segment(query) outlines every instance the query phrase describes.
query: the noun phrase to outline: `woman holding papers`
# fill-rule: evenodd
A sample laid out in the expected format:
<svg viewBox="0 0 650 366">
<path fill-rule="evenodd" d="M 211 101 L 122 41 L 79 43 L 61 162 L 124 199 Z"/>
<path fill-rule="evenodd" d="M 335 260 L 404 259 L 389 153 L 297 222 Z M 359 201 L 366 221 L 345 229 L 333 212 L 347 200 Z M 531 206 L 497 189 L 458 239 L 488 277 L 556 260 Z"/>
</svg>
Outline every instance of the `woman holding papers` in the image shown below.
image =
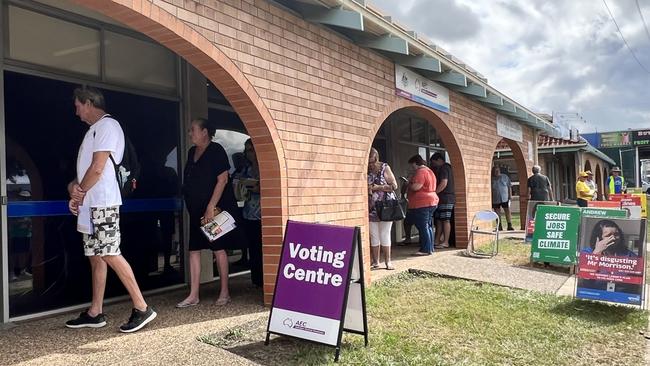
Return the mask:
<svg viewBox="0 0 650 366">
<path fill-rule="evenodd" d="M 212 141 L 216 128 L 210 121 L 203 119 L 194 119 L 191 124 L 189 135 L 194 146 L 188 151 L 188 157 L 184 172 L 183 193 L 186 206 L 189 213 L 190 293 L 185 299 L 176 305 L 179 309 L 199 304 L 199 291 L 201 264 L 200 250 L 208 249 L 213 251 L 220 278 L 220 293 L 215 305 L 226 305 L 230 300 L 228 285 L 228 259 L 225 249 L 237 248 L 242 241 L 240 230 L 235 229 L 211 242 L 207 238 L 201 230 L 201 226 L 209 222 L 222 210 L 229 212 L 238 224 L 241 220 L 241 214 L 236 202 L 229 178 L 230 164 L 226 153 L 222 146 Z"/>
</svg>

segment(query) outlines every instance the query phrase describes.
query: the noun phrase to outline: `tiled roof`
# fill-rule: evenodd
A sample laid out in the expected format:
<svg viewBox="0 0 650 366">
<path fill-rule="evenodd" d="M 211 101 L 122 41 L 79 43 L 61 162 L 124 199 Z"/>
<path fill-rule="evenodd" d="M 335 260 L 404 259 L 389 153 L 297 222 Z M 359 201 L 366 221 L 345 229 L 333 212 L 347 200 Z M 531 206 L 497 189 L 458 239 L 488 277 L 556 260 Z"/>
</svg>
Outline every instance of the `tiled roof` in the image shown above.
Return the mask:
<svg viewBox="0 0 650 366">
<path fill-rule="evenodd" d="M 540 134 L 538 138 L 538 148 L 564 147 L 570 147 L 574 146 L 576 147 L 583 146 L 587 144 L 586 140 L 580 138 L 578 142 L 567 139 L 552 137 L 544 134 Z M 503 138 L 497 145 L 496 150 L 511 150 L 507 143 Z"/>
<path fill-rule="evenodd" d="M 579 138 L 579 141 L 574 141 L 567 139 L 552 137 L 544 134 L 540 134 L 538 138 L 538 147 L 541 148 L 549 147 L 566 146 L 581 146 L 586 145 L 586 140 Z"/>
</svg>

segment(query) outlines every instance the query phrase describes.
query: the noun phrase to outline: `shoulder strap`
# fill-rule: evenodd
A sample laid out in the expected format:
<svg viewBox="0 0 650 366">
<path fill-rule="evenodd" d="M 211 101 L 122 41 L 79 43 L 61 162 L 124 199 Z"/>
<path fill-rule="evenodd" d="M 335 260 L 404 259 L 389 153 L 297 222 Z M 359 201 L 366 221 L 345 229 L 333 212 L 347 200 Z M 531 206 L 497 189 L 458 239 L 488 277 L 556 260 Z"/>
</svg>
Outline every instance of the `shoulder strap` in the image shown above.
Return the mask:
<svg viewBox="0 0 650 366">
<path fill-rule="evenodd" d="M 119 172 L 118 167 L 119 169 L 119 164 L 116 163 L 112 155 L 112 153 L 109 153 L 109 157 L 112 163 L 113 164 L 117 179 L 118 179 L 118 184 L 120 181 L 119 176 Z M 103 119 L 107 117 L 113 117 L 109 114 L 104 114 L 99 120 Z M 96 136 L 96 131 L 93 131 L 93 138 L 97 137 Z M 126 148 L 126 135 L 125 137 L 125 150 Z"/>
</svg>

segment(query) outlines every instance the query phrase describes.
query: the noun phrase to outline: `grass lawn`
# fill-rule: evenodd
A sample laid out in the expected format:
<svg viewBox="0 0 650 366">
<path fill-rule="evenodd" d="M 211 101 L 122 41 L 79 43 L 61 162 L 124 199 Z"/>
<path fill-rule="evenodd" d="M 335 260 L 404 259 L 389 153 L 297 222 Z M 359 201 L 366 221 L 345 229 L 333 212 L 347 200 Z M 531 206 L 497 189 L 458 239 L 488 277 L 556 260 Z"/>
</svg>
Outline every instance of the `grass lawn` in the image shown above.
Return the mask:
<svg viewBox="0 0 650 366">
<path fill-rule="evenodd" d="M 638 331 L 646 328 L 648 316 L 645 312 L 631 308 L 594 303 L 465 281 L 428 277 L 419 277 L 406 273 L 390 277 L 373 285 L 367 291 L 370 337 L 370 347 L 364 348 L 362 336 L 345 334 L 340 362 L 344 365 L 587 365 L 599 364 L 636 365 L 643 363 L 646 342 Z M 306 365 L 333 364 L 333 348 L 300 342 L 297 353 L 286 357 L 287 364 Z"/>
<path fill-rule="evenodd" d="M 526 265 L 530 263 L 530 253 L 531 247 L 529 243 L 524 243 L 523 239 L 507 238 L 503 238 L 499 240 L 498 255 L 494 258 L 515 265 Z M 492 250 L 492 243 L 486 243 L 477 247 L 474 251 L 481 253 L 490 253 Z"/>
</svg>

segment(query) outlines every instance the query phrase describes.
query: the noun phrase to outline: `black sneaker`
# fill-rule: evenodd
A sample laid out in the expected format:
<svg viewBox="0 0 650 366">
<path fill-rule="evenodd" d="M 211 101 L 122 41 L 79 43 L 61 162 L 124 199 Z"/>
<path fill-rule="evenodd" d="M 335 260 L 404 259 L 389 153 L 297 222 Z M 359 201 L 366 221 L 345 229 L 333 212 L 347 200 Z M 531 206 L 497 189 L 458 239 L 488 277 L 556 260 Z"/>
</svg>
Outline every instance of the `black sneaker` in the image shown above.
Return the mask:
<svg viewBox="0 0 650 366">
<path fill-rule="evenodd" d="M 120 326 L 120 331 L 126 333 L 134 332 L 139 330 L 152 320 L 156 318 L 157 314 L 149 305 L 145 311 L 141 311 L 134 308 L 128 322 Z"/>
<path fill-rule="evenodd" d="M 106 326 L 106 315 L 101 313 L 94 317 L 91 317 L 88 313 L 86 309 L 85 311 L 81 312 L 79 316 L 75 319 L 70 320 L 65 323 L 65 326 L 69 328 L 84 328 L 82 327 L 99 328 Z"/>
</svg>

